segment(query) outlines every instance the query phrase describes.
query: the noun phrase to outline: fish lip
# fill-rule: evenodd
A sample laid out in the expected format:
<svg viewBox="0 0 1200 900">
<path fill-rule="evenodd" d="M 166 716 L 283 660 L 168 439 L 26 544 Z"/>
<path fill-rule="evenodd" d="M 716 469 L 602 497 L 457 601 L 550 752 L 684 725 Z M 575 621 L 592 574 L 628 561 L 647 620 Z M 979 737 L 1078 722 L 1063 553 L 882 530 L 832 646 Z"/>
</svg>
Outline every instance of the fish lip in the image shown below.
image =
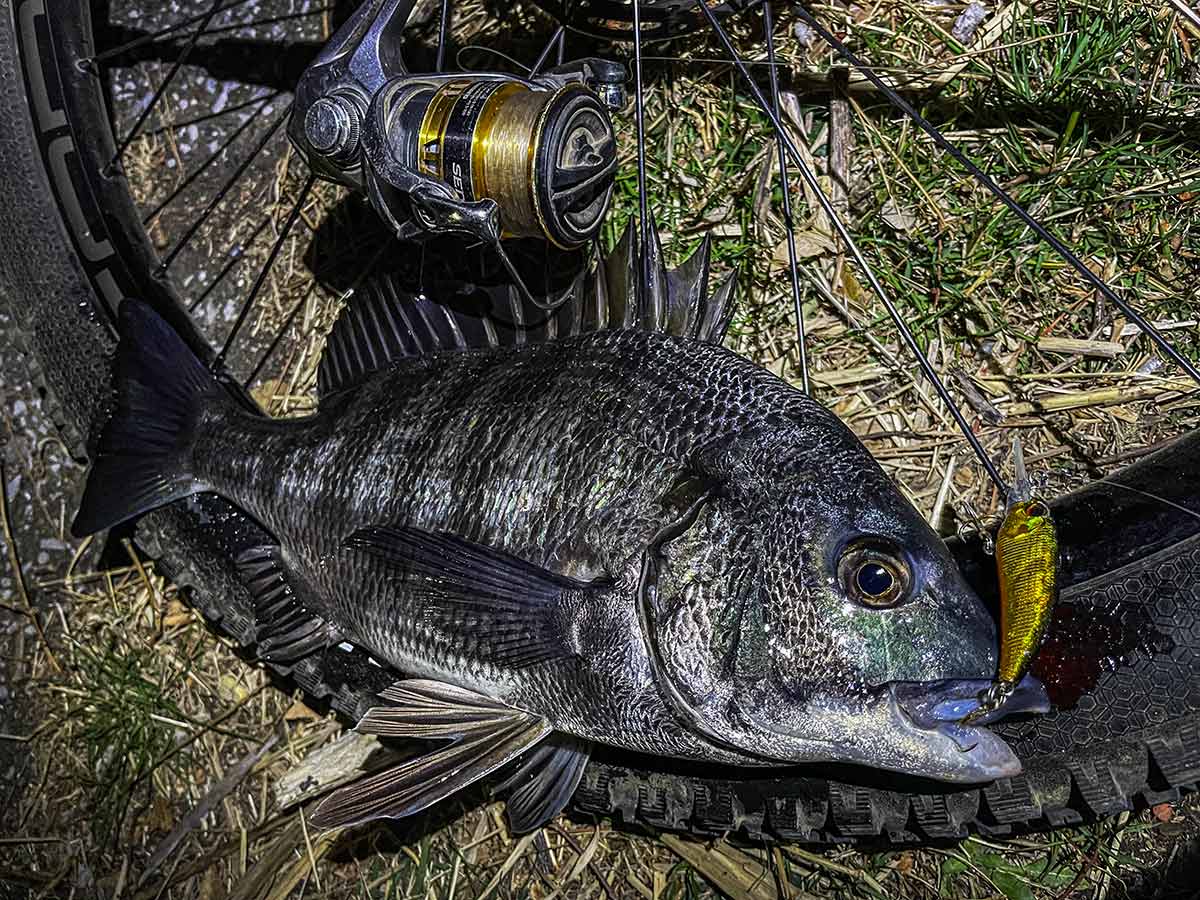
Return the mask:
<svg viewBox="0 0 1200 900">
<path fill-rule="evenodd" d="M 762 734 L 782 738 L 796 738 L 809 745 L 821 744 L 828 748 L 829 756 L 804 759 L 773 753 L 769 756 L 784 763 L 833 761 L 850 763 L 956 784 L 979 784 L 1017 775 L 1022 771 L 1022 763 L 1005 740 L 986 728 L 944 719 L 924 719 L 930 724 L 925 725 L 913 718 L 898 697 L 906 683 L 892 683 L 874 692 L 866 707 L 838 705 L 843 715 L 842 724 L 834 723 L 823 737 L 786 728 L 751 717 L 748 721 Z M 857 722 L 862 722 L 870 739 L 846 742 L 846 733 L 855 731 Z M 987 685 L 987 681 L 979 680 L 971 684 Z"/>
<path fill-rule="evenodd" d="M 1018 775 L 1023 769 L 1023 765 L 1007 742 L 979 724 L 964 725 L 943 703 L 932 706 L 936 713 L 930 714 L 930 707 L 914 706 L 915 689 L 939 686 L 957 696 L 966 688 L 983 690 L 991 681 L 972 679 L 962 679 L 927 683 L 901 682 L 888 685 L 889 700 L 896 716 L 902 718 L 918 731 L 950 742 L 961 756 L 953 767 L 933 775 L 943 781 L 963 783 L 983 783 Z M 1011 713 L 998 710 L 978 721 L 991 722 Z M 1037 688 L 1029 687 L 1035 698 L 1039 688 L 1044 696 L 1044 688 L 1034 679 Z M 900 698 L 907 694 L 907 704 Z"/>
<path fill-rule="evenodd" d="M 917 727 L 933 729 L 949 723 L 961 727 L 962 720 L 980 707 L 979 694 L 991 686 L 994 682 L 984 679 L 951 679 L 935 682 L 896 682 L 889 686 L 897 704 Z M 971 725 L 984 725 L 993 724 L 1013 715 L 1048 713 L 1052 707 L 1043 682 L 1027 674 L 1005 702 L 997 709 L 976 718 Z"/>
</svg>

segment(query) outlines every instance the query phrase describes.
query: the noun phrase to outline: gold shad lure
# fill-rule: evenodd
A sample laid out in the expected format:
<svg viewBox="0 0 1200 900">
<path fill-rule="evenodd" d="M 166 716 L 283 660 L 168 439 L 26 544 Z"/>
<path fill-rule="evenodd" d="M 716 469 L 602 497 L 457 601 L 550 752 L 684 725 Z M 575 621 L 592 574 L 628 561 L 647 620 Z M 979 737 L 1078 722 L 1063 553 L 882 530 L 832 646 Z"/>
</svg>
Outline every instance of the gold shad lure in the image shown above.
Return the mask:
<svg viewBox="0 0 1200 900">
<path fill-rule="evenodd" d="M 1000 594 L 1000 658 L 996 683 L 986 691 L 979 714 L 1002 704 L 1029 671 L 1045 637 L 1058 593 L 1058 567 L 1059 551 L 1056 527 L 1047 504 L 1034 496 L 1031 482 L 1026 472 L 1019 438 L 1014 440 L 1014 481 L 1009 491 L 1006 515 L 997 535 L 995 548 Z"/>
</svg>

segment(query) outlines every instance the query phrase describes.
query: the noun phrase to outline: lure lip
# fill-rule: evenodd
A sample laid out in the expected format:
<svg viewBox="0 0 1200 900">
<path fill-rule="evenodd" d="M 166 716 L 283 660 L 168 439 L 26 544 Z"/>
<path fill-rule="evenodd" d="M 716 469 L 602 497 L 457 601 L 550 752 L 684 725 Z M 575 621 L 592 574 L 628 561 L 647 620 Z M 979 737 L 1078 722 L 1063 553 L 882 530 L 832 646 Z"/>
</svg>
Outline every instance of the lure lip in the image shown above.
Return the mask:
<svg viewBox="0 0 1200 900">
<path fill-rule="evenodd" d="M 1007 510 L 1011 510 L 1016 504 L 1031 501 L 1034 496 L 1033 484 L 1026 470 L 1021 442 L 1019 436 L 1014 435 L 1012 444 L 1013 458 L 1013 479 L 1008 491 L 1007 500 Z"/>
</svg>

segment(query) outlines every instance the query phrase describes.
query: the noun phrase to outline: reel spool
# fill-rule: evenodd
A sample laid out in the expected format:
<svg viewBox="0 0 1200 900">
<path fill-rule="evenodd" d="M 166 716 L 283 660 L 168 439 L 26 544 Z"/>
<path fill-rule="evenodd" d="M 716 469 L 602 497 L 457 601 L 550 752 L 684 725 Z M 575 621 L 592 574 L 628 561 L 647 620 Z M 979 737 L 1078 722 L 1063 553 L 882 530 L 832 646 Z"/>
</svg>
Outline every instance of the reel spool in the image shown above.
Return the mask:
<svg viewBox="0 0 1200 900">
<path fill-rule="evenodd" d="M 616 168 L 616 141 L 606 105 L 588 87 L 573 83 L 553 90 L 538 89 L 526 82 L 497 76 L 467 76 L 440 81 L 400 81 L 390 85 L 385 100 L 387 141 L 395 161 L 415 172 L 446 183 L 465 201 L 495 200 L 505 237 L 540 237 L 561 248 L 572 250 L 597 235 L 611 198 Z"/>
<path fill-rule="evenodd" d="M 717 18 L 735 14 L 756 5 L 759 0 L 642 0 L 638 4 L 643 42 L 668 40 L 707 27 L 709 23 L 699 5 L 703 1 Z M 593 37 L 616 41 L 631 41 L 633 36 L 633 3 L 621 0 L 533 0 L 537 5 L 568 28 Z"/>
</svg>

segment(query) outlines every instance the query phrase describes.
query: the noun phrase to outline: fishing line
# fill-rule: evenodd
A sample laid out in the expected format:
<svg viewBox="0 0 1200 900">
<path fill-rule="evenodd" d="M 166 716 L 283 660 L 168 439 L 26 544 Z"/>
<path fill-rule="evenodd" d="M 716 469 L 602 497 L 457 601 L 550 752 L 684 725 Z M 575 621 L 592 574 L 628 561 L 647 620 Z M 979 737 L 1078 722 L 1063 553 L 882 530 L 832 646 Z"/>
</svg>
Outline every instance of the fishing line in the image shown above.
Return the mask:
<svg viewBox="0 0 1200 900">
<path fill-rule="evenodd" d="M 455 63 L 461 69 L 470 71 L 470 67 L 464 64 L 464 55 L 472 51 L 496 57 L 505 61 L 528 75 L 532 71 L 530 67 L 511 56 L 495 48 L 474 44 L 468 44 L 459 49 L 455 56 Z"/>
<path fill-rule="evenodd" d="M 1098 483 L 1119 488 L 1145 497 L 1152 500 L 1156 501 L 1180 511 L 1196 519 L 1200 520 L 1200 513 L 1153 493 L 1129 486 L 1118 482 L 1105 479 L 1101 479 Z"/>
<path fill-rule="evenodd" d="M 938 130 L 843 43 L 817 20 L 804 6 L 797 4 L 794 8 L 798 16 L 881 92 L 891 104 L 902 111 L 931 138 L 938 147 L 949 154 L 1011 211 L 1043 241 L 1079 273 L 1086 282 L 1114 304 L 1149 336 L 1155 345 L 1178 365 L 1200 385 L 1200 371 L 1185 357 L 1138 311 L 1113 291 L 1105 281 L 1094 273 L 1061 241 L 1030 214 L 1005 190 L 959 149 L 949 142 Z M 719 26 L 709 12 L 710 20 L 715 28 Z M 700 8 L 708 13 L 707 7 L 702 3 Z"/>
<path fill-rule="evenodd" d="M 939 376 L 920 348 L 898 309 L 884 289 L 811 169 L 793 141 L 735 49 L 728 35 L 705 2 L 697 4 L 729 55 L 733 64 L 750 89 L 758 106 L 774 127 L 781 144 L 792 157 L 800 172 L 873 290 L 887 310 L 905 343 L 967 440 L 986 471 L 1002 494 L 1007 494 L 1008 487 Z"/>
<path fill-rule="evenodd" d="M 636 282 L 636 299 L 640 303 L 642 298 L 649 295 L 649 224 L 645 146 L 643 67 L 640 0 L 633 0 L 633 32 L 635 75 L 635 118 L 637 142 L 637 172 L 639 207 L 639 240 L 636 254 L 639 270 Z"/>
</svg>

